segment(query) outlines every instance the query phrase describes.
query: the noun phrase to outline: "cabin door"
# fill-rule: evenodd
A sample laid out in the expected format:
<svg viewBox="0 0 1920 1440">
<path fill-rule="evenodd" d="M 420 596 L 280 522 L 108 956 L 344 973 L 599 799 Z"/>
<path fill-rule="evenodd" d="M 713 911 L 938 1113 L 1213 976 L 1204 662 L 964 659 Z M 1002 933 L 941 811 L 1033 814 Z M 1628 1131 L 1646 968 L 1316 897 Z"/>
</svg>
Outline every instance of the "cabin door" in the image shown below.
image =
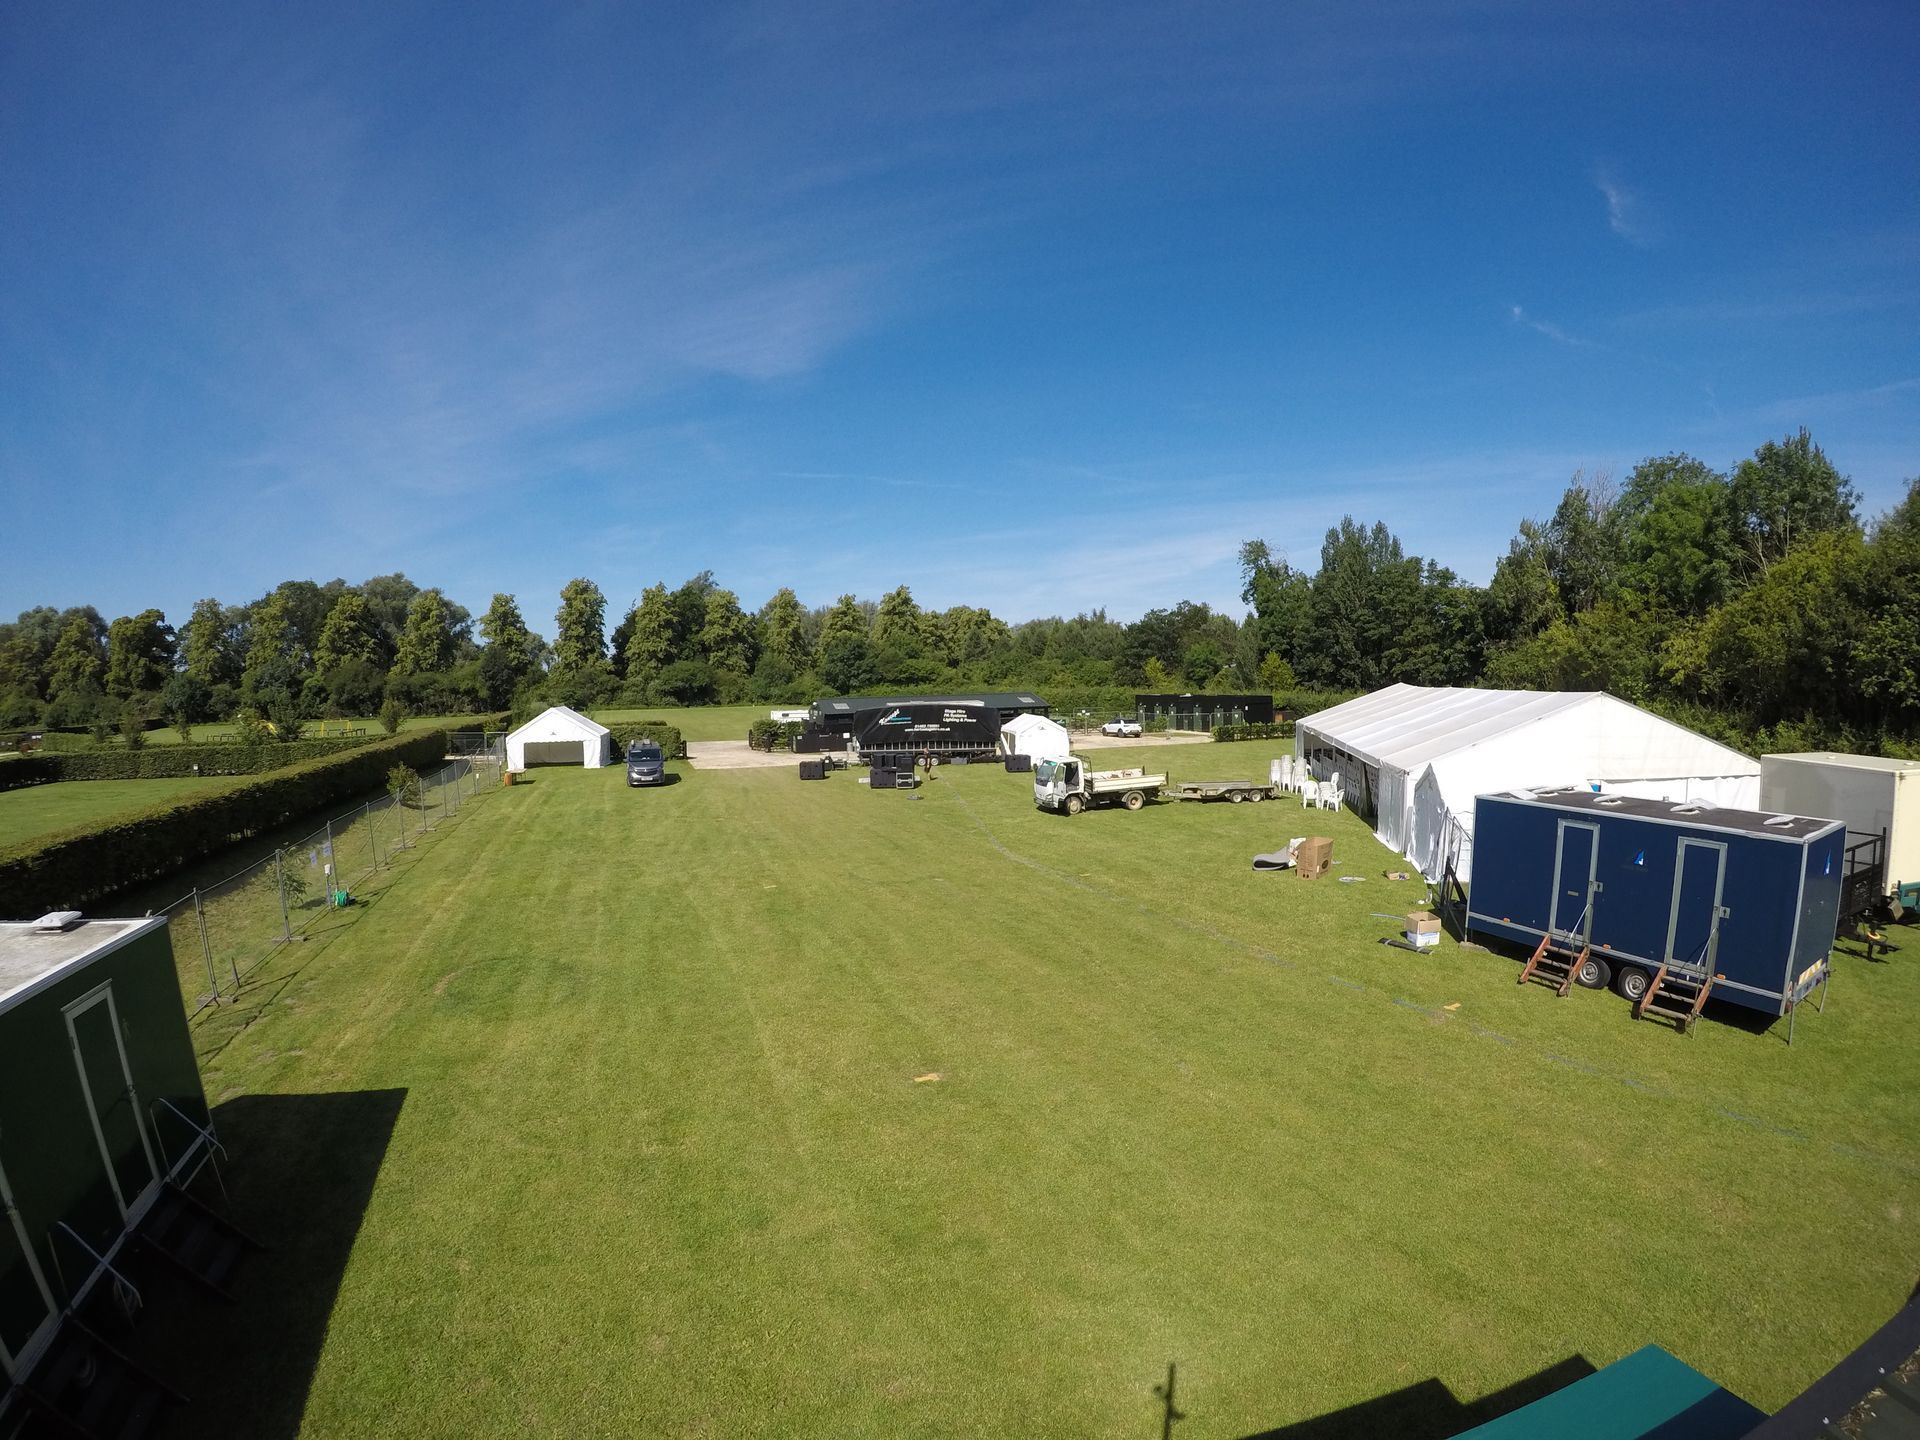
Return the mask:
<svg viewBox="0 0 1920 1440">
<path fill-rule="evenodd" d="M 1685 837 L 1679 841 L 1665 958 L 1667 964 L 1690 969 L 1708 969 L 1714 963 L 1719 926 L 1726 913 L 1721 903 L 1727 847 L 1721 843 Z"/>
<path fill-rule="evenodd" d="M 18 1212 L 4 1169 L 0 1167 L 0 1380 L 10 1376 L 32 1359 L 49 1332 L 56 1308 L 44 1275 L 29 1242 L 25 1222 Z"/>
<path fill-rule="evenodd" d="M 126 1056 L 121 1029 L 110 984 L 102 986 L 65 1008 L 71 1047 L 109 1183 L 122 1218 L 126 1218 L 157 1175 Z"/>
<path fill-rule="evenodd" d="M 1564 936 L 1580 935 L 1584 938 L 1591 935 L 1591 904 L 1597 891 L 1598 827 L 1590 823 L 1562 820 L 1558 825 L 1553 903 L 1549 924 L 1554 933 Z"/>
</svg>

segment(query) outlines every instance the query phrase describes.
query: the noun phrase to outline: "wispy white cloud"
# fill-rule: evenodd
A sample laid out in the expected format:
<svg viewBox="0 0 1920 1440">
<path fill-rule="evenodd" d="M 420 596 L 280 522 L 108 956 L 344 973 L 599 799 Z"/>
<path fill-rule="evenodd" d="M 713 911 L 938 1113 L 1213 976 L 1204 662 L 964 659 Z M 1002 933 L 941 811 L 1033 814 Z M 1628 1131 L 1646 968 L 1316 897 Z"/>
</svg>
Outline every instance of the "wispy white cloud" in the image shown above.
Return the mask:
<svg viewBox="0 0 1920 1440">
<path fill-rule="evenodd" d="M 1532 330 L 1564 346 L 1581 349 L 1602 349 L 1597 343 L 1572 334 L 1553 322 L 1540 319 L 1530 314 L 1521 305 L 1513 304 L 1508 307 L 1512 322 Z"/>
<path fill-rule="evenodd" d="M 1593 172 L 1593 182 L 1606 202 L 1609 226 L 1615 234 L 1634 245 L 1644 247 L 1654 244 L 1660 237 L 1658 226 L 1642 197 L 1617 178 L 1610 166 L 1601 165 Z"/>
</svg>

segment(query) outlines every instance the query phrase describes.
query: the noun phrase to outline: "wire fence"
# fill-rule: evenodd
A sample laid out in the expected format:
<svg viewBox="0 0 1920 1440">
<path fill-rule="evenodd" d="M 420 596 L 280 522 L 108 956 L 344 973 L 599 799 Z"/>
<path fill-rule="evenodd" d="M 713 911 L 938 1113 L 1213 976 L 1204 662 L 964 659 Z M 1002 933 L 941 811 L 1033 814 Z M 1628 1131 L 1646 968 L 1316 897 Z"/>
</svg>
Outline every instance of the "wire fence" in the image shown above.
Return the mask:
<svg viewBox="0 0 1920 1440">
<path fill-rule="evenodd" d="M 458 814 L 462 807 L 500 784 L 505 747 L 496 742 L 490 749 L 478 745 L 432 774 L 419 776 L 407 788 L 335 817 L 306 836 L 275 849 L 270 856 L 213 885 L 197 889 L 152 913 L 166 915 L 183 989 L 194 1017 L 237 997 L 248 976 L 281 948 L 302 938 L 321 921 L 353 905 L 357 886 L 366 885 L 442 822 Z"/>
</svg>

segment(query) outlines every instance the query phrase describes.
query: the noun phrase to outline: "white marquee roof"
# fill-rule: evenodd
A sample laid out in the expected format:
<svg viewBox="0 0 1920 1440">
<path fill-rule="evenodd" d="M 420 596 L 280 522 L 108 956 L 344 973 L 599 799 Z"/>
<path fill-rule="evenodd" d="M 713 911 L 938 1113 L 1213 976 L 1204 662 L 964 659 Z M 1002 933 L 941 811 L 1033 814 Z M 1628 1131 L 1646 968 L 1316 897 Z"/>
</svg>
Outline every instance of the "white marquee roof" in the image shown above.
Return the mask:
<svg viewBox="0 0 1920 1440">
<path fill-rule="evenodd" d="M 1755 759 L 1603 692 L 1534 692 L 1398 684 L 1299 720 L 1297 728 L 1368 763 L 1411 774 L 1423 766 L 1495 741 L 1506 751 L 1526 731 L 1531 739 L 1547 741 L 1583 773 L 1597 778 L 1758 775 L 1760 767 Z"/>
<path fill-rule="evenodd" d="M 553 705 L 513 731 L 506 737 L 508 741 L 532 739 L 536 740 L 577 738 L 588 739 L 608 736 L 611 731 L 569 707 Z"/>
</svg>

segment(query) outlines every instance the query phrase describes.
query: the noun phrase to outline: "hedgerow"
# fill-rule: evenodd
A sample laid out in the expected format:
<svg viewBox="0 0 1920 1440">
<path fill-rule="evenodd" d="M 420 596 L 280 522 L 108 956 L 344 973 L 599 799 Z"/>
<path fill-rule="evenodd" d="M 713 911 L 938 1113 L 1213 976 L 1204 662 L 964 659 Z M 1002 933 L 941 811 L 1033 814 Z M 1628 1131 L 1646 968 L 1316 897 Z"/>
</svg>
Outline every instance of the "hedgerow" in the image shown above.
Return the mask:
<svg viewBox="0 0 1920 1440">
<path fill-rule="evenodd" d="M 623 754 L 627 746 L 637 739 L 648 739 L 660 744 L 664 758 L 685 758 L 686 746 L 681 730 L 669 723 L 658 721 L 632 721 L 616 723 L 608 727 L 616 751 Z"/>
<path fill-rule="evenodd" d="M 296 763 L 211 794 L 192 794 L 0 849 L 0 917 L 29 917 L 58 908 L 79 908 L 133 885 L 159 878 L 234 843 L 331 805 L 380 788 L 393 764 L 436 769 L 446 752 L 447 738 L 440 730 L 422 730 Z"/>
</svg>

